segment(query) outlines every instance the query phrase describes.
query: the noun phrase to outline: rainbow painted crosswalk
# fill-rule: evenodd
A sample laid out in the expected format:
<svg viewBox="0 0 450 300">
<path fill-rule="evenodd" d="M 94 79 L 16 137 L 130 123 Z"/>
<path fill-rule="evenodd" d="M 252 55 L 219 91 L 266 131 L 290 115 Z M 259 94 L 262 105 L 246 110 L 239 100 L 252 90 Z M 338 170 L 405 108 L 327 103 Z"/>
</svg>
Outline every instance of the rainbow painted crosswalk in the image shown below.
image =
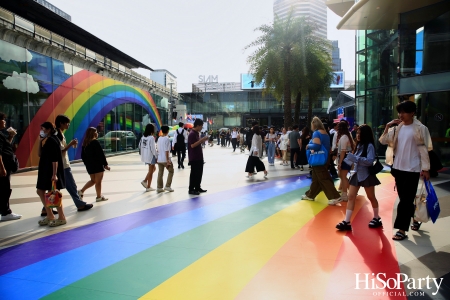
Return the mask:
<svg viewBox="0 0 450 300">
<path fill-rule="evenodd" d="M 322 193 L 314 202 L 298 200 L 310 185 L 310 179 L 295 177 L 269 181 L 161 206 L 66 231 L 5 249 L 0 250 L 0 295 L 6 299 L 264 299 L 371 299 L 372 291 L 355 289 L 355 273 L 378 272 L 393 274 L 399 269 L 391 239 L 392 207 L 396 197 L 390 175 L 383 174 L 378 177 L 384 184 L 376 188 L 385 229 L 370 230 L 367 225 L 373 214 L 361 190 L 353 221 L 354 230 L 350 233 L 337 232 L 333 226 L 344 218 L 345 206 L 328 206 L 326 199 Z M 400 296 L 388 299 L 406 299 Z"/>
</svg>

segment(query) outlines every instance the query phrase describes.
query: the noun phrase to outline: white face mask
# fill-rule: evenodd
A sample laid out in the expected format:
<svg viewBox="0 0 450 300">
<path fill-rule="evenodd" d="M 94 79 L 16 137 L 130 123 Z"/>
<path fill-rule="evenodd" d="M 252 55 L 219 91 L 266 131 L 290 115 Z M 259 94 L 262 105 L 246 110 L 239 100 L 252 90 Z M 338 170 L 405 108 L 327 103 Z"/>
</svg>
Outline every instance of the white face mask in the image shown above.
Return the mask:
<svg viewBox="0 0 450 300">
<path fill-rule="evenodd" d="M 47 135 L 42 129 L 40 132 L 40 137 L 42 138 L 46 138 L 47 136 Z"/>
</svg>

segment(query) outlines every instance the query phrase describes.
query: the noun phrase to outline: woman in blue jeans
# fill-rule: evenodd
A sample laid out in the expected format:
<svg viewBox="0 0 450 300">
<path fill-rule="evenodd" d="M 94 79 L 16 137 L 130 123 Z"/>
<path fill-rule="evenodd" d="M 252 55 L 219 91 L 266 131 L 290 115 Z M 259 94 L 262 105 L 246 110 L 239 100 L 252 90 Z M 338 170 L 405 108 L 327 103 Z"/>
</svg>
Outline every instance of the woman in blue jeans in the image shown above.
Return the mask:
<svg viewBox="0 0 450 300">
<path fill-rule="evenodd" d="M 78 211 L 85 211 L 91 209 L 93 206 L 93 204 L 88 204 L 82 200 L 77 190 L 77 186 L 73 177 L 69 160 L 68 155 L 68 150 L 72 147 L 76 148 L 78 145 L 78 140 L 74 139 L 67 145 L 66 139 L 63 132 L 69 128 L 70 124 L 70 119 L 65 115 L 58 115 L 55 120 L 55 124 L 57 133 L 57 136 L 61 142 L 62 160 L 63 160 L 66 189 L 71 196 L 75 205 L 76 205 Z"/>
<path fill-rule="evenodd" d="M 266 135 L 265 140 L 265 141 L 267 145 L 267 149 L 268 161 L 270 166 L 274 166 L 274 162 L 275 150 L 276 141 L 277 135 L 276 137 L 275 131 L 273 127 L 271 127 L 268 134 Z"/>
</svg>

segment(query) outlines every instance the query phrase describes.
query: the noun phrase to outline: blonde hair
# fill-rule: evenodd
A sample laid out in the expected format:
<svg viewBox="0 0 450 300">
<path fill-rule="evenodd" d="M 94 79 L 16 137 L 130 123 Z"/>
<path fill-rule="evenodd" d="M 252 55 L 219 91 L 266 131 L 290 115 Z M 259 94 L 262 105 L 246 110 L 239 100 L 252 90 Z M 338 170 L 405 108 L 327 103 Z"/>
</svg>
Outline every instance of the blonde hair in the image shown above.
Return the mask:
<svg viewBox="0 0 450 300">
<path fill-rule="evenodd" d="M 322 122 L 319 118 L 315 116 L 312 120 L 311 122 L 312 128 L 312 130 L 316 131 L 317 130 L 325 130 L 325 128 Z"/>
</svg>

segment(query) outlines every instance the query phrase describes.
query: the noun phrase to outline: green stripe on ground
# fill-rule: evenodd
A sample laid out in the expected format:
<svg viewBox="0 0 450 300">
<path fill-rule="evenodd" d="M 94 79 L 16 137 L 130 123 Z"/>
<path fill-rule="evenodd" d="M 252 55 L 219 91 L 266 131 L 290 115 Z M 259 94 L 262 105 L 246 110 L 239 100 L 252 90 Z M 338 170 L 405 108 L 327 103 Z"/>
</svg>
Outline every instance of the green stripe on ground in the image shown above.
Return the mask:
<svg viewBox="0 0 450 300">
<path fill-rule="evenodd" d="M 131 297 L 140 297 L 222 244 L 251 227 L 281 210 L 299 201 L 299 196 L 309 188 L 305 187 L 270 199 L 240 210 L 198 227 L 134 255 L 69 285 L 43 298 L 44 299 L 127 299 Z"/>
</svg>

